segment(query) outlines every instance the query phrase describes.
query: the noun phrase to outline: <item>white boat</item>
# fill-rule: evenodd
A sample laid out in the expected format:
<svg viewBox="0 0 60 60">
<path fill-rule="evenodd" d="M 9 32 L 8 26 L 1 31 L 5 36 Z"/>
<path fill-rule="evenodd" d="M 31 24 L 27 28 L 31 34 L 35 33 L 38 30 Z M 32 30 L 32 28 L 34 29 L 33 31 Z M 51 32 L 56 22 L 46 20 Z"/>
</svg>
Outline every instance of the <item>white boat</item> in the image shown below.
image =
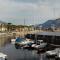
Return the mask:
<svg viewBox="0 0 60 60">
<path fill-rule="evenodd" d="M 60 53 L 58 53 L 57 56 L 57 58 L 60 58 Z"/>
<path fill-rule="evenodd" d="M 58 54 L 54 51 L 48 51 L 47 50 L 46 55 L 55 55 Z"/>
<path fill-rule="evenodd" d="M 34 41 L 30 39 L 26 39 L 21 41 L 20 40 L 17 42 L 15 42 L 15 46 L 17 50 L 18 49 L 22 47 L 27 47 L 32 46 L 30 45 L 34 43 Z"/>
<path fill-rule="evenodd" d="M 15 44 L 16 39 L 11 39 L 11 44 Z"/>
<path fill-rule="evenodd" d="M 56 48 L 57 54 L 58 55 L 54 58 L 56 58 L 60 59 L 60 48 Z"/>
<path fill-rule="evenodd" d="M 34 43 L 34 41 L 26 40 L 25 41 L 21 41 L 20 44 L 20 45 L 24 45 L 22 46 L 29 44 L 30 43 Z"/>
<path fill-rule="evenodd" d="M 37 44 L 32 44 L 31 48 L 32 47 L 33 49 L 36 45 Z"/>
<path fill-rule="evenodd" d="M 0 53 L 0 60 L 7 60 L 7 55 L 2 53 Z"/>
<path fill-rule="evenodd" d="M 46 56 L 51 57 L 56 57 L 57 55 L 57 53 L 56 48 L 55 50 L 47 51 L 46 52 Z"/>
<path fill-rule="evenodd" d="M 38 40 L 38 44 L 32 44 L 32 47 L 38 49 L 43 48 L 48 44 L 42 41 L 44 40 Z"/>
</svg>

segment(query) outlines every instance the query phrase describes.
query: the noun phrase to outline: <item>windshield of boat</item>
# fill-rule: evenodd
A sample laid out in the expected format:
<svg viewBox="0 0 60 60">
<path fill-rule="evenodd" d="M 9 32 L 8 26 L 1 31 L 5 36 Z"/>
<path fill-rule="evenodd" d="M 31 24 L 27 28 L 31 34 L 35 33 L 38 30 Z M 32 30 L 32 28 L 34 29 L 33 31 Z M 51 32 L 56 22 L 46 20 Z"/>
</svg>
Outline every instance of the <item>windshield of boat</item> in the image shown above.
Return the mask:
<svg viewBox="0 0 60 60">
<path fill-rule="evenodd" d="M 25 40 L 24 39 L 19 37 L 16 39 L 16 42 L 20 42 Z"/>
</svg>

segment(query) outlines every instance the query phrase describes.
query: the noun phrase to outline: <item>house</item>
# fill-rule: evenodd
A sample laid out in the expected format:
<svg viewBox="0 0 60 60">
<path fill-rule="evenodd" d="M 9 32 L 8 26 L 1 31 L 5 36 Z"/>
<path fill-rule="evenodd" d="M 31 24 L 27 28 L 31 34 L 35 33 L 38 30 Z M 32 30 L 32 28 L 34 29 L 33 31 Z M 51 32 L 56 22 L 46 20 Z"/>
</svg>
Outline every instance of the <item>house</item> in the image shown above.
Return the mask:
<svg viewBox="0 0 60 60">
<path fill-rule="evenodd" d="M 7 31 L 7 23 L 0 21 L 0 32 Z"/>
</svg>

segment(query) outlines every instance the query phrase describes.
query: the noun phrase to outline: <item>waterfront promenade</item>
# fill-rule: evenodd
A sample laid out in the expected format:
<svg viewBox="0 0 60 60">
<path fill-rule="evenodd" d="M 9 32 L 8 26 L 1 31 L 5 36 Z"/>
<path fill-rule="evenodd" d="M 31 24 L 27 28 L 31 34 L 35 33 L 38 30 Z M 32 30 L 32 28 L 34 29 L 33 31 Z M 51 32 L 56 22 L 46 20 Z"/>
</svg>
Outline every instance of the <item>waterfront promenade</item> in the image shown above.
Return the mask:
<svg viewBox="0 0 60 60">
<path fill-rule="evenodd" d="M 19 37 L 23 37 L 27 34 L 33 34 L 37 33 L 37 34 L 41 32 L 42 33 L 44 33 L 44 31 L 40 30 L 34 30 L 30 31 L 22 31 L 18 32 L 18 31 L 7 32 L 1 33 L 0 31 L 0 47 L 5 44 L 11 41 L 12 38 L 15 38 L 19 36 Z M 46 32 L 45 31 L 45 33 L 46 33 Z"/>
<path fill-rule="evenodd" d="M 4 45 L 9 43 L 13 37 L 14 38 L 15 38 L 19 36 L 22 37 L 24 37 L 24 35 L 30 33 L 28 34 L 33 33 L 35 33 L 35 31 L 25 31 L 27 32 L 23 31 L 21 32 L 3 32 L 1 33 L 0 31 L 0 47 Z M 37 31 L 36 30 L 36 32 L 37 32 Z"/>
<path fill-rule="evenodd" d="M 3 32 L 1 33 L 0 31 L 0 47 L 4 45 L 5 44 L 9 43 L 13 37 L 14 38 L 15 38 L 19 36 L 20 37 L 24 37 L 24 35 L 29 34 L 27 33 L 32 34 L 39 31 L 36 31 L 38 30 L 34 31 L 28 31 L 16 32 L 12 31 L 14 32 Z"/>
<path fill-rule="evenodd" d="M 17 36 L 24 37 L 24 35 L 28 34 L 32 34 L 36 33 L 43 32 L 42 30 L 33 30 L 31 31 L 26 31 L 14 32 L 12 33 L 16 33 L 16 38 Z"/>
</svg>

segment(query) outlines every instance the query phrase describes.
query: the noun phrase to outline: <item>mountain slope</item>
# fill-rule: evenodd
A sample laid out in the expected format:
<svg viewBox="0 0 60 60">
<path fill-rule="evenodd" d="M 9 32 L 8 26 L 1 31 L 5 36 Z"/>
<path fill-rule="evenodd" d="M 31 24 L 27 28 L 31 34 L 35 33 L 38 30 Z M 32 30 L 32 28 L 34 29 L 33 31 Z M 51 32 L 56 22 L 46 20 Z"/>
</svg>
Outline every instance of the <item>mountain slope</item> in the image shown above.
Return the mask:
<svg viewBox="0 0 60 60">
<path fill-rule="evenodd" d="M 45 28 L 49 28 L 54 25 L 55 27 L 60 28 L 60 18 L 58 19 L 52 20 L 48 20 L 48 21 L 42 24 L 42 27 Z M 37 26 L 41 26 L 40 24 Z"/>
</svg>

